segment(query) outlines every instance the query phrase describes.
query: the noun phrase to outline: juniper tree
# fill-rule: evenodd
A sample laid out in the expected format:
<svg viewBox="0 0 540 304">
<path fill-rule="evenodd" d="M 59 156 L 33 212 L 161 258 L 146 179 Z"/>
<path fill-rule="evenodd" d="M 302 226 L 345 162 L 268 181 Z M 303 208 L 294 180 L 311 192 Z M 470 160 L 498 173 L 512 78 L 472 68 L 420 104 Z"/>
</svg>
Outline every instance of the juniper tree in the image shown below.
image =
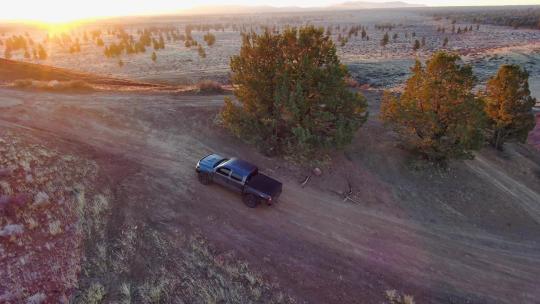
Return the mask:
<svg viewBox="0 0 540 304">
<path fill-rule="evenodd" d="M 509 140 L 516 140 L 520 142 L 525 142 L 529 132 L 535 127 L 535 117 L 531 109 L 535 105 L 536 101 L 530 94 L 527 71 L 516 65 L 503 65 L 499 69 L 496 75 L 490 78 L 487 83 L 485 93 L 485 110 L 489 120 L 488 131 L 490 135 L 490 142 L 496 149 L 502 149 L 504 143 Z"/>
<path fill-rule="evenodd" d="M 381 107 L 381 119 L 387 124 L 393 127 L 408 147 L 430 160 L 443 163 L 450 159 L 468 158 L 472 157 L 472 151 L 480 148 L 483 142 L 483 135 L 482 131 L 485 121 L 485 116 L 482 102 L 471 92 L 476 83 L 471 66 L 458 64 L 460 56 L 443 52 L 436 52 L 424 67 L 418 60 L 412 68 L 412 76 L 407 80 L 403 95 L 397 96 L 385 91 Z"/>
<path fill-rule="evenodd" d="M 420 49 L 420 43 L 418 39 L 416 39 L 413 45 L 413 50 L 416 51 L 419 49 Z"/>
<path fill-rule="evenodd" d="M 224 126 L 237 136 L 256 144 L 268 155 L 296 153 L 296 156 L 306 156 L 321 148 L 339 148 L 351 142 L 355 132 L 365 121 L 367 117 L 365 100 L 363 96 L 348 89 L 346 83 L 347 70 L 337 56 L 335 44 L 322 28 L 306 27 L 287 29 L 280 33 L 266 31 L 260 34 L 254 32 L 243 34 L 242 43 L 239 55 L 233 56 L 230 63 L 232 81 L 235 95 L 240 105 L 226 98 L 221 114 Z"/>
<path fill-rule="evenodd" d="M 383 37 L 381 41 L 381 46 L 385 47 L 388 43 L 389 41 L 389 37 L 388 32 L 386 32 Z"/>
</svg>

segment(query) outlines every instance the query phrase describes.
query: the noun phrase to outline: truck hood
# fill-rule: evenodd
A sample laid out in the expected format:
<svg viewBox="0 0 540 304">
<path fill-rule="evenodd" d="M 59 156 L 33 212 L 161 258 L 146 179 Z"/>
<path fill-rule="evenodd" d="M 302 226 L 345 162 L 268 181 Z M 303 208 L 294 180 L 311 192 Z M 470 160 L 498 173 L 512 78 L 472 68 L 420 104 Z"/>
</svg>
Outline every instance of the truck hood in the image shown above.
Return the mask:
<svg viewBox="0 0 540 304">
<path fill-rule="evenodd" d="M 198 164 L 200 168 L 208 170 L 212 170 L 217 164 L 225 159 L 225 158 L 217 154 L 211 154 L 201 159 Z"/>
</svg>

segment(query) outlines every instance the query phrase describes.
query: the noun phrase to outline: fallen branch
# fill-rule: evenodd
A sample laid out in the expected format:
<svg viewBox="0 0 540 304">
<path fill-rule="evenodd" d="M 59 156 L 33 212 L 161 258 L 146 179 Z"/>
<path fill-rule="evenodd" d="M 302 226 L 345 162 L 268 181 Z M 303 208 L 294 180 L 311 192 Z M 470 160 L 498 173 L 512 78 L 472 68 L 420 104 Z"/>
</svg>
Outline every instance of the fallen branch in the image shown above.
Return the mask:
<svg viewBox="0 0 540 304">
<path fill-rule="evenodd" d="M 311 173 L 310 176 L 309 174 L 301 184 L 302 189 L 306 184 L 307 184 L 311 177 Z"/>
</svg>

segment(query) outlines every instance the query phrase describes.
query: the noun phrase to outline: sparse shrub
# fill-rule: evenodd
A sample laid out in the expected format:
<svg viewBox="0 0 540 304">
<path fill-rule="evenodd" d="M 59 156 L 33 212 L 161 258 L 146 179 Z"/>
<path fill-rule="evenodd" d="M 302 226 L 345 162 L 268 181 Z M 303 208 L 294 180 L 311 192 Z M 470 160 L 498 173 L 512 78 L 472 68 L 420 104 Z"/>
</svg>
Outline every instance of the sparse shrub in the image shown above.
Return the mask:
<svg viewBox="0 0 540 304">
<path fill-rule="evenodd" d="M 34 218 L 31 217 L 27 219 L 26 222 L 28 224 L 28 228 L 31 230 L 36 228 L 40 225 L 39 224 Z"/>
<path fill-rule="evenodd" d="M 153 283 L 147 282 L 139 288 L 139 293 L 143 299 L 145 303 L 160 303 L 163 298 L 165 297 L 167 282 L 166 280 L 159 280 Z"/>
<path fill-rule="evenodd" d="M 61 226 L 61 222 L 57 220 L 50 222 L 48 226 L 49 230 L 49 233 L 54 236 L 55 235 L 57 235 L 63 232 L 63 230 Z"/>
<path fill-rule="evenodd" d="M 394 290 L 389 290 L 385 291 L 385 297 L 387 301 L 383 304 L 415 304 L 415 302 L 413 296 L 409 295 L 401 295 L 398 291 Z"/>
<path fill-rule="evenodd" d="M 88 289 L 84 295 L 83 303 L 88 304 L 100 304 L 106 294 L 105 288 L 99 283 L 93 283 Z"/>
<path fill-rule="evenodd" d="M 485 93 L 485 110 L 489 120 L 488 131 L 490 134 L 489 141 L 496 149 L 502 149 L 504 143 L 509 140 L 516 140 L 520 142 L 525 142 L 529 132 L 535 127 L 535 117 L 532 109 L 536 101 L 530 94 L 528 82 L 528 72 L 516 65 L 503 65 L 499 69 L 496 75 L 490 78 L 487 83 Z"/>
<path fill-rule="evenodd" d="M 37 49 L 38 57 L 41 60 L 46 60 L 48 56 L 47 52 L 41 44 L 39 44 Z"/>
<path fill-rule="evenodd" d="M 213 46 L 215 43 L 216 39 L 215 35 L 209 32 L 203 36 L 205 42 L 206 42 L 208 46 Z"/>
<path fill-rule="evenodd" d="M 366 103 L 363 96 L 348 89 L 345 79 L 348 74 L 346 67 L 342 65 L 336 53 L 336 48 L 330 37 L 324 35 L 324 30 L 308 26 L 297 29 L 288 29 L 281 33 L 269 32 L 244 34 L 240 54 L 231 58 L 232 81 L 235 88 L 233 92 L 243 106 L 238 106 L 227 98 L 221 114 L 224 126 L 237 136 L 255 143 L 267 154 L 294 154 L 297 158 L 308 155 L 320 148 L 339 148 L 349 143 L 354 133 L 367 120 Z"/>
<path fill-rule="evenodd" d="M 65 81 L 59 81 L 55 80 L 49 81 L 40 81 L 29 79 L 21 79 L 13 82 L 11 86 L 23 89 L 31 89 L 51 91 L 59 91 L 57 92 L 66 91 L 89 91 L 94 90 L 93 86 L 81 80 Z"/>
<path fill-rule="evenodd" d="M 221 93 L 225 90 L 223 90 L 223 86 L 218 82 L 210 80 L 201 80 L 197 85 L 198 88 L 200 92 L 211 93 Z"/>
<path fill-rule="evenodd" d="M 202 58 L 206 58 L 206 53 L 204 49 L 200 44 L 198 47 L 198 50 L 197 50 L 200 57 Z"/>
<path fill-rule="evenodd" d="M 121 302 L 123 304 L 129 304 L 131 303 L 132 295 L 131 287 L 129 283 L 123 282 L 120 286 Z"/>
<path fill-rule="evenodd" d="M 393 127 L 407 144 L 426 158 L 443 164 L 449 159 L 472 158 L 472 151 L 481 148 L 483 141 L 482 131 L 485 121 L 482 102 L 473 94 L 472 90 L 475 85 L 475 79 L 470 66 L 463 66 L 458 64 L 459 56 L 442 52 L 436 52 L 424 67 L 418 60 L 412 69 L 413 75 L 407 80 L 405 89 L 401 96 L 396 96 L 388 92 L 384 93 L 381 108 L 381 119 Z"/>
</svg>

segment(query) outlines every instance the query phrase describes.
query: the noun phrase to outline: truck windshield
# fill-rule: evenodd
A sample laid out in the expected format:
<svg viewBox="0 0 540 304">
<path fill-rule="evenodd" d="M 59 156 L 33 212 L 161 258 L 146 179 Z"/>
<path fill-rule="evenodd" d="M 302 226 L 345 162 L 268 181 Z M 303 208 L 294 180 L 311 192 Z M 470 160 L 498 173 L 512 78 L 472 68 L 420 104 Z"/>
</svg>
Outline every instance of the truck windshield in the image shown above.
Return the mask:
<svg viewBox="0 0 540 304">
<path fill-rule="evenodd" d="M 221 161 L 215 163 L 213 167 L 214 167 L 214 168 L 223 163 L 229 160 L 230 159 L 224 158 L 226 159 L 220 160 Z"/>
</svg>

